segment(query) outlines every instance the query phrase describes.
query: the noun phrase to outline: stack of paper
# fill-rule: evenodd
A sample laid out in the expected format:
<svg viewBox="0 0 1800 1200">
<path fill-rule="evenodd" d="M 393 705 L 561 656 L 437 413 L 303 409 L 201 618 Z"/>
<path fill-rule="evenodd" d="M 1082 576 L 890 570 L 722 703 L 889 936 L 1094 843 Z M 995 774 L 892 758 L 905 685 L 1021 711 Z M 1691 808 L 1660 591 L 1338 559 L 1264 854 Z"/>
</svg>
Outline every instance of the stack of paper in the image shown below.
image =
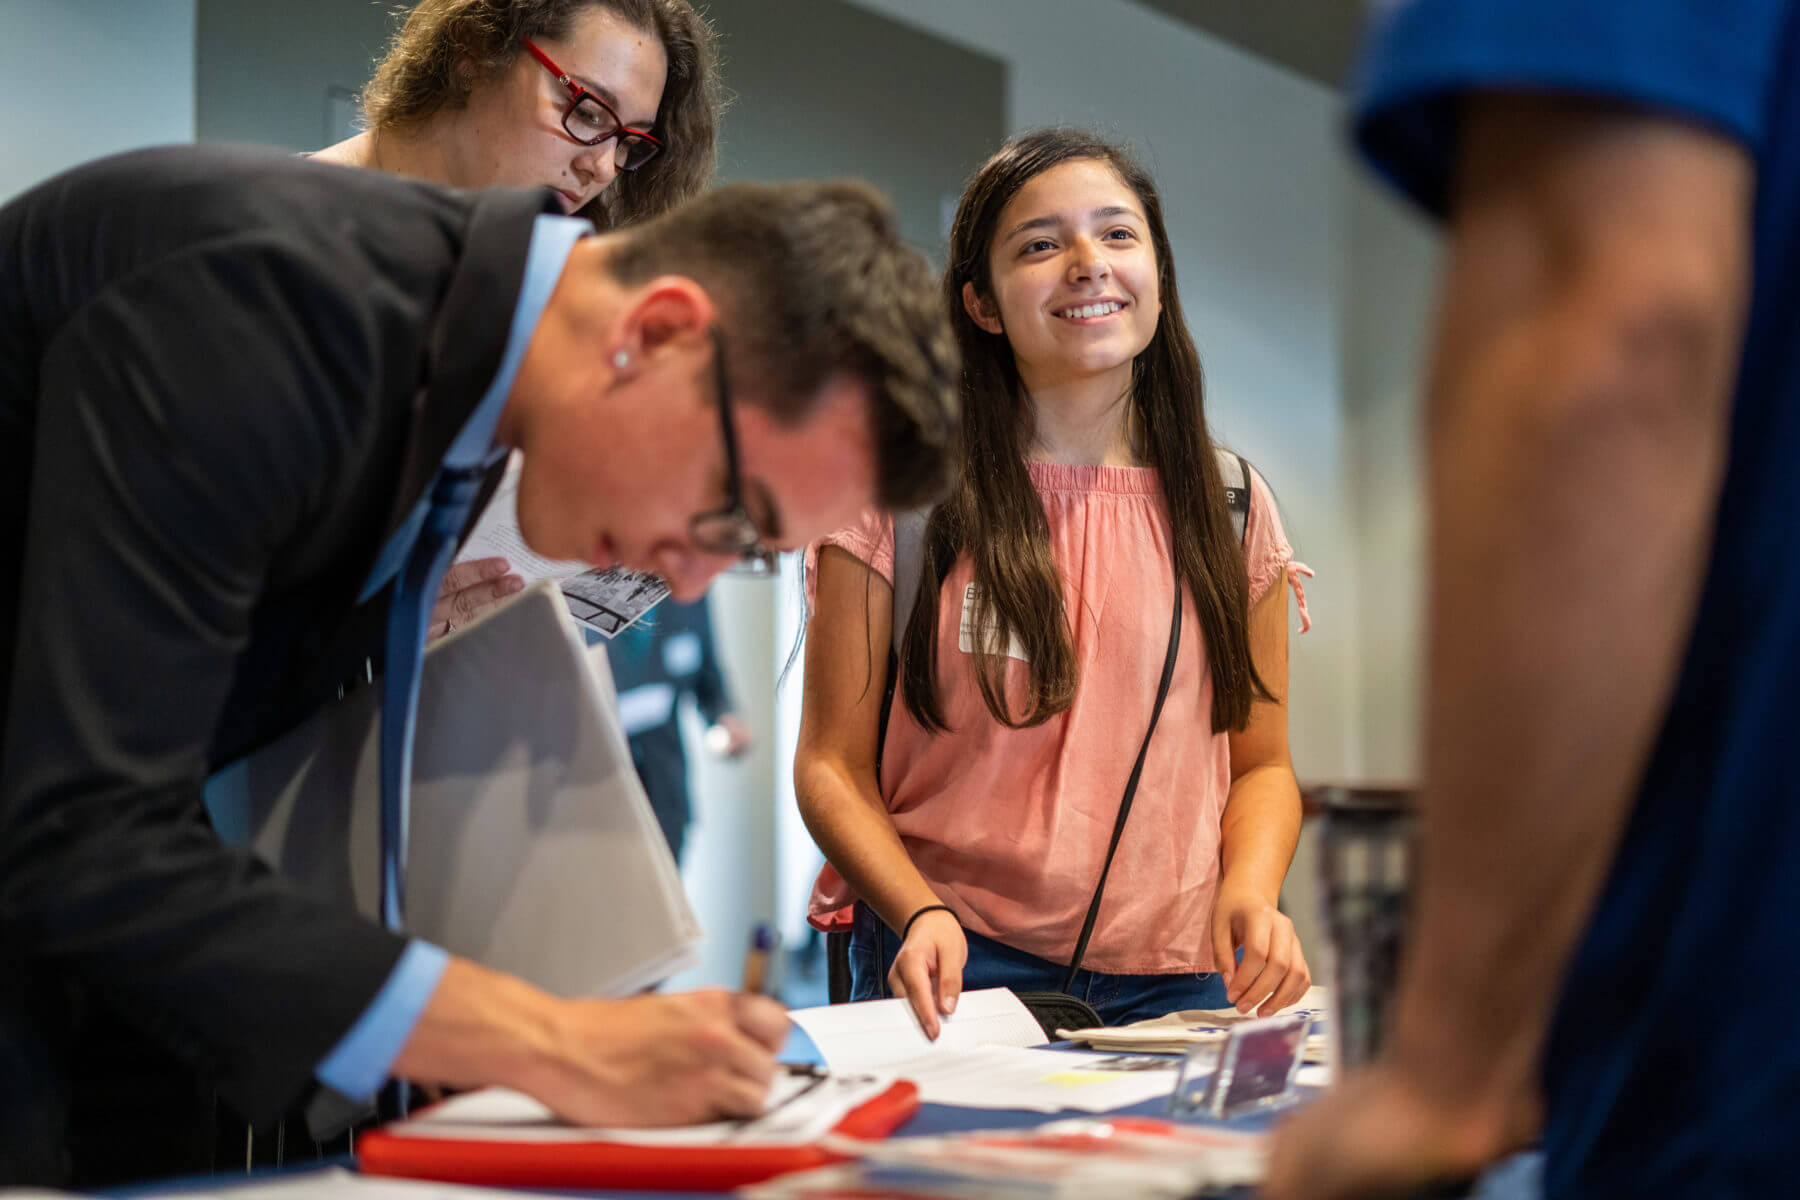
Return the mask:
<svg viewBox="0 0 1800 1200">
<path fill-rule="evenodd" d="M 924 1102 L 987 1109 L 1102 1112 L 1168 1096 L 1174 1088 L 1177 1063 L 1172 1059 L 1027 1048 L 1042 1044 L 1042 1029 L 1014 993 L 1003 987 L 963 993 L 955 1013 L 941 1019 L 942 1031 L 935 1043 L 926 1037 L 906 1000 L 884 1000 L 797 1010 L 789 1015 L 805 1030 L 833 1071 L 883 1070 L 917 1084 Z"/>
<path fill-rule="evenodd" d="M 455 1097 L 403 1121 L 386 1126 L 383 1133 L 395 1137 L 487 1142 L 531 1142 L 546 1146 L 603 1143 L 679 1148 L 726 1145 L 787 1145 L 817 1142 L 836 1127 L 851 1111 L 887 1091 L 895 1082 L 893 1075 L 821 1075 L 787 1074 L 777 1075 L 760 1118 L 665 1128 L 608 1128 L 571 1126 L 557 1119 L 548 1108 L 528 1096 L 502 1088 L 487 1088 Z"/>
<path fill-rule="evenodd" d="M 1222 1044 L 1237 1025 L 1262 1018 L 1230 1008 L 1215 1010 L 1186 1010 L 1124 1026 L 1058 1030 L 1059 1037 L 1087 1044 L 1097 1049 L 1143 1053 L 1183 1053 L 1195 1045 Z M 1327 1035 L 1321 1027 L 1327 1016 L 1328 996 L 1325 987 L 1313 987 L 1296 1003 L 1270 1016 L 1305 1014 L 1315 1020 L 1306 1042 L 1303 1062 L 1326 1063 L 1328 1056 Z"/>
<path fill-rule="evenodd" d="M 935 1137 L 899 1138 L 857 1147 L 857 1162 L 783 1176 L 742 1191 L 749 1200 L 838 1200 L 850 1196 L 905 1197 L 909 1200 L 1011 1197 L 1080 1200 L 1180 1200 L 1255 1184 L 1263 1177 L 1266 1161 L 1266 1134 L 1140 1119 L 1084 1120 L 1053 1122 L 1027 1131 L 981 1131 Z"/>
<path fill-rule="evenodd" d="M 679 873 L 635 773 L 604 659 L 590 659 L 557 589 L 544 582 L 429 648 L 423 665 L 412 781 L 405 921 L 407 930 L 461 955 L 568 996 L 631 994 L 695 963 L 701 930 L 683 892 Z M 380 688 L 366 686 L 282 738 L 213 777 L 206 798 L 221 838 L 253 847 L 286 876 L 313 893 L 375 913 L 378 894 Z"/>
</svg>

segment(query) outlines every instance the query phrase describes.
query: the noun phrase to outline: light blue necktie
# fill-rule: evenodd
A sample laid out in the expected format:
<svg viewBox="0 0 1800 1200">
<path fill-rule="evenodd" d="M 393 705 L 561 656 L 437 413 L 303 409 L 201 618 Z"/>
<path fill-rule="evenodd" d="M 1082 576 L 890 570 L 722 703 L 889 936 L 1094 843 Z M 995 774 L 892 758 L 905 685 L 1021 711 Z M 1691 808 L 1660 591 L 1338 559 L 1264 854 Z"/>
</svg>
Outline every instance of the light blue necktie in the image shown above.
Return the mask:
<svg viewBox="0 0 1800 1200">
<path fill-rule="evenodd" d="M 488 469 L 488 463 L 463 467 L 444 465 L 435 479 L 423 521 L 406 560 L 396 579 L 388 616 L 380 734 L 381 846 L 380 913 L 385 927 L 400 933 L 404 910 L 411 766 L 423 654 L 430 609 Z"/>
<path fill-rule="evenodd" d="M 388 618 L 380 745 L 381 803 L 381 917 L 388 929 L 400 933 L 403 917 L 411 761 L 423 650 L 430 609 L 487 471 L 505 457 L 505 448 L 494 446 L 494 432 L 534 331 L 574 244 L 593 228 L 584 220 L 544 214 L 536 218 L 527 252 L 526 270 L 499 366 L 482 399 L 448 449 L 428 496 L 421 499 L 387 544 L 358 601 L 363 603 L 392 578 L 393 590 Z"/>
</svg>

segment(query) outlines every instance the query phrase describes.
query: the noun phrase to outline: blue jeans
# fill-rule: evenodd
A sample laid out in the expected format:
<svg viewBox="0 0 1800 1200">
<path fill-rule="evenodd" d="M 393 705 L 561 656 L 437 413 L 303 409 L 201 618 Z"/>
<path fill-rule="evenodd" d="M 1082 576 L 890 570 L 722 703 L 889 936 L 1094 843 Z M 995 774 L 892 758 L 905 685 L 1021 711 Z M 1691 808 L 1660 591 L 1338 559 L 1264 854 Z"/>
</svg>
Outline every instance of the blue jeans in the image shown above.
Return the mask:
<svg viewBox="0 0 1800 1200">
<path fill-rule="evenodd" d="M 1069 992 L 1092 1006 L 1108 1026 L 1162 1016 L 1174 1011 L 1228 1007 L 1224 982 L 1217 973 L 1133 974 L 1106 974 L 1083 969 L 1077 973 Z M 1058 964 L 965 930 L 969 954 L 963 977 L 963 990 L 1004 986 L 1019 991 L 1061 991 L 1068 964 Z M 886 979 L 902 940 L 863 903 L 856 903 L 849 952 L 852 982 L 851 1000 L 879 999 L 890 996 Z"/>
</svg>

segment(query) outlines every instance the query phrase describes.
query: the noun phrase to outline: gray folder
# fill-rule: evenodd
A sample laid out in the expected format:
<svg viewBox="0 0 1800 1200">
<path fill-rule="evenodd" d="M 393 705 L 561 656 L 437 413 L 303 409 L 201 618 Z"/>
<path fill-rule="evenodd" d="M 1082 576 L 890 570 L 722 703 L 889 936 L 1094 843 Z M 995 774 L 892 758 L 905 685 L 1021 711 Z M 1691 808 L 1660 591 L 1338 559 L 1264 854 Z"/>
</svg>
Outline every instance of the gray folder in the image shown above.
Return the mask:
<svg viewBox="0 0 1800 1200">
<path fill-rule="evenodd" d="M 412 784 L 405 918 L 407 931 L 487 966 L 509 971 L 562 996 L 625 995 L 696 963 L 701 930 L 631 761 L 603 656 L 589 655 L 556 587 L 540 582 L 501 608 L 429 647 L 422 673 Z M 297 885 L 375 916 L 378 886 L 378 687 L 368 687 L 338 702 L 279 740 L 217 774 L 207 786 L 207 803 L 223 839 L 252 847 Z"/>
</svg>

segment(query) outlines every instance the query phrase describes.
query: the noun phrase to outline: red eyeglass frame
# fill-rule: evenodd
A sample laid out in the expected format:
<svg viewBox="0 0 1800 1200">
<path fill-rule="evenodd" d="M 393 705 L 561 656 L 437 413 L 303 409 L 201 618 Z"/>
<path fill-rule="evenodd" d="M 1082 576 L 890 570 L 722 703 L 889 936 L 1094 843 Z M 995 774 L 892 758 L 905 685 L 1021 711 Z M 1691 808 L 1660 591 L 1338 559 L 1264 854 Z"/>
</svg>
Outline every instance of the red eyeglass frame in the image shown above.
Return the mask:
<svg viewBox="0 0 1800 1200">
<path fill-rule="evenodd" d="M 552 73 L 569 94 L 570 102 L 564 112 L 562 124 L 566 135 L 579 144 L 595 146 L 615 138 L 623 139 L 627 135 L 645 140 L 655 148 L 651 154 L 634 166 L 620 168 L 632 170 L 642 166 L 667 147 L 664 141 L 648 131 L 625 125 L 615 108 L 599 95 L 577 83 L 558 65 L 529 39 L 523 39 L 522 44 L 539 63 Z M 577 106 L 586 98 L 598 103 L 612 118 L 616 128 L 591 141 L 578 138 L 568 129 L 568 121 Z"/>
</svg>

